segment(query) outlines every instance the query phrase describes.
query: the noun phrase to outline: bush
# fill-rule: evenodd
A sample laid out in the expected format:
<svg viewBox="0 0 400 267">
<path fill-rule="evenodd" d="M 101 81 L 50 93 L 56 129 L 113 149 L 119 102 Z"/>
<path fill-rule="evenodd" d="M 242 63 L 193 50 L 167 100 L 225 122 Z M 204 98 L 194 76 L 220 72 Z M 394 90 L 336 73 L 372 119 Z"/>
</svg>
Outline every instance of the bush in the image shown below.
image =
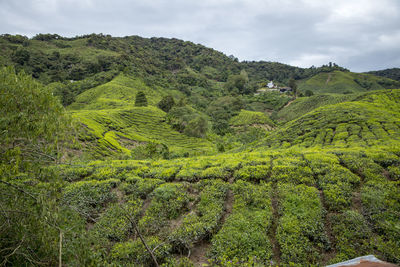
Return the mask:
<svg viewBox="0 0 400 267">
<path fill-rule="evenodd" d="M 214 262 L 220 265 L 227 265 L 231 263 L 236 265 L 253 263 L 264 264 L 272 259 L 272 246 L 269 240 L 268 233 L 272 218 L 272 207 L 270 199 L 270 194 L 271 188 L 267 185 L 255 185 L 240 180 L 234 184 L 235 199 L 234 202 L 233 213 L 229 216 L 219 232 L 211 240 L 212 245 L 210 253 Z"/>
<path fill-rule="evenodd" d="M 135 106 L 140 107 L 146 107 L 148 104 L 146 96 L 144 93 L 145 92 L 139 91 L 136 95 L 135 102 Z"/>
<path fill-rule="evenodd" d="M 137 240 L 120 243 L 115 244 L 111 251 L 111 259 L 123 265 L 128 265 L 132 264 L 135 266 L 152 266 L 154 262 L 151 256 L 146 249 L 140 239 L 135 239 Z M 171 247 L 168 243 L 165 243 L 157 237 L 149 237 L 145 240 L 150 250 L 154 250 L 153 252 L 157 260 L 157 262 L 161 263 L 168 257 L 170 253 Z"/>
<path fill-rule="evenodd" d="M 174 98 L 170 95 L 163 97 L 157 105 L 163 111 L 168 113 L 170 110 L 175 104 Z"/>
<path fill-rule="evenodd" d="M 80 214 L 87 219 L 94 220 L 100 213 L 104 207 L 108 202 L 114 201 L 116 197 L 115 193 L 111 192 L 111 188 L 115 187 L 119 182 L 118 180 L 110 179 L 109 180 L 99 181 L 94 180 L 88 181 L 82 181 L 71 184 L 65 187 L 62 200 L 63 204 L 72 208 Z"/>
</svg>

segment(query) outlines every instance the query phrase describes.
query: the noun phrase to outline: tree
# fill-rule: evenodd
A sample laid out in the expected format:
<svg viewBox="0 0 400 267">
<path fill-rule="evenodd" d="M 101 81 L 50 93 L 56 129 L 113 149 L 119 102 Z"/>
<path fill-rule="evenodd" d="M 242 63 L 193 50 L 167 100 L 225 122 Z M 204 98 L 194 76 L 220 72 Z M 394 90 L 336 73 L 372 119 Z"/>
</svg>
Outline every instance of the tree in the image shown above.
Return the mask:
<svg viewBox="0 0 400 267">
<path fill-rule="evenodd" d="M 297 96 L 297 86 L 296 82 L 292 77 L 289 81 L 289 86 L 292 90 L 294 95 L 295 95 L 295 99 Z"/>
<path fill-rule="evenodd" d="M 166 112 L 170 112 L 169 111 L 175 104 L 174 98 L 170 95 L 166 96 L 164 96 L 158 104 L 157 106 L 161 109 Z"/>
<path fill-rule="evenodd" d="M 59 150 L 63 137 L 68 136 L 63 132 L 69 123 L 64 114 L 64 110 L 57 98 L 53 96 L 51 90 L 44 87 L 29 76 L 22 73 L 16 74 L 13 68 L 1 68 L 0 73 L 0 112 L 1 116 L 0 121 L 0 257 L 0 265 L 12 266 L 29 265 L 57 265 L 62 259 L 63 234 L 69 237 L 63 242 L 69 246 L 64 253 L 80 254 L 85 249 L 81 248 L 72 252 L 74 245 L 69 243 L 72 236 L 71 232 L 75 225 L 74 215 L 59 205 L 58 200 L 61 190 L 62 182 L 58 177 L 55 171 L 47 166 L 57 162 L 61 154 Z M 66 226 L 65 222 L 71 225 Z"/>
<path fill-rule="evenodd" d="M 314 95 L 314 93 L 310 90 L 306 90 L 305 92 L 305 96 L 309 97 Z"/>
<path fill-rule="evenodd" d="M 234 94 L 244 94 L 248 93 L 248 89 L 247 87 L 249 79 L 248 76 L 247 72 L 244 70 L 243 69 L 239 75 L 235 75 L 229 76 L 228 80 L 225 85 L 225 89 L 230 92 Z"/>
<path fill-rule="evenodd" d="M 140 107 L 146 107 L 148 104 L 146 96 L 144 93 L 145 92 L 140 91 L 136 94 L 135 105 L 135 106 Z"/>
<path fill-rule="evenodd" d="M 204 137 L 205 134 L 208 128 L 207 121 L 202 117 L 197 117 L 189 122 L 187 126 L 185 128 L 184 133 L 189 136 L 196 137 Z"/>
</svg>

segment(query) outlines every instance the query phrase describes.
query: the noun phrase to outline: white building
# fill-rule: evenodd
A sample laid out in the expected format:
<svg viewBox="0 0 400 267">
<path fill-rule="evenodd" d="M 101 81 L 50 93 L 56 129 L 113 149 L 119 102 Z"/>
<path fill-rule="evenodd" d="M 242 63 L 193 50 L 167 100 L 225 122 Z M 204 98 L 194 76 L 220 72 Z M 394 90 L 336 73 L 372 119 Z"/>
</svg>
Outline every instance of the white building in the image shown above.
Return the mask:
<svg viewBox="0 0 400 267">
<path fill-rule="evenodd" d="M 268 88 L 274 88 L 275 85 L 274 85 L 273 81 L 271 81 L 267 84 Z"/>
</svg>

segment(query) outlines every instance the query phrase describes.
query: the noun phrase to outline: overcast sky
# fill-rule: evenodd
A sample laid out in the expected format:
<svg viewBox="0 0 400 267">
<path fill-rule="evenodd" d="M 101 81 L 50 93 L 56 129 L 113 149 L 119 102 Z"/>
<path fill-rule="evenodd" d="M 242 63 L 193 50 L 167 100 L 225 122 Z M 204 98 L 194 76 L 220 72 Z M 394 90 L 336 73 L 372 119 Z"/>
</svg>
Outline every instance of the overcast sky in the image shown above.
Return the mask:
<svg viewBox="0 0 400 267">
<path fill-rule="evenodd" d="M 331 61 L 358 72 L 395 67 L 400 67 L 400 0 L 214 0 L 0 0 L 0 33 L 21 34 L 31 37 L 38 33 L 55 33 L 67 37 L 91 33 L 102 33 L 114 36 L 139 35 L 145 37 L 173 37 L 202 44 L 243 60 L 256 60 L 275 61 L 302 67 L 319 66 Z"/>
</svg>

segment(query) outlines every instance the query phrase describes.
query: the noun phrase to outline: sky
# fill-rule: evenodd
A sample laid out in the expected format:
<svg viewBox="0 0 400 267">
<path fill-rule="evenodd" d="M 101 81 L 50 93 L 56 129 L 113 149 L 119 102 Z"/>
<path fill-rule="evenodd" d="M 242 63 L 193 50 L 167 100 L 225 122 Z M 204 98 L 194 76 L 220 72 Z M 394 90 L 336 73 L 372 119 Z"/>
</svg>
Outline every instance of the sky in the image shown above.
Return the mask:
<svg viewBox="0 0 400 267">
<path fill-rule="evenodd" d="M 400 0 L 178 0 L 0 0 L 0 34 L 20 34 L 31 37 L 39 33 L 56 33 L 63 36 L 72 37 L 85 34 L 100 33 L 116 36 L 138 35 L 144 37 L 160 37 L 177 38 L 211 47 L 228 55 L 233 55 L 241 61 L 274 61 L 302 67 L 318 66 L 332 62 L 356 72 L 361 72 L 396 67 L 400 67 Z"/>
</svg>

